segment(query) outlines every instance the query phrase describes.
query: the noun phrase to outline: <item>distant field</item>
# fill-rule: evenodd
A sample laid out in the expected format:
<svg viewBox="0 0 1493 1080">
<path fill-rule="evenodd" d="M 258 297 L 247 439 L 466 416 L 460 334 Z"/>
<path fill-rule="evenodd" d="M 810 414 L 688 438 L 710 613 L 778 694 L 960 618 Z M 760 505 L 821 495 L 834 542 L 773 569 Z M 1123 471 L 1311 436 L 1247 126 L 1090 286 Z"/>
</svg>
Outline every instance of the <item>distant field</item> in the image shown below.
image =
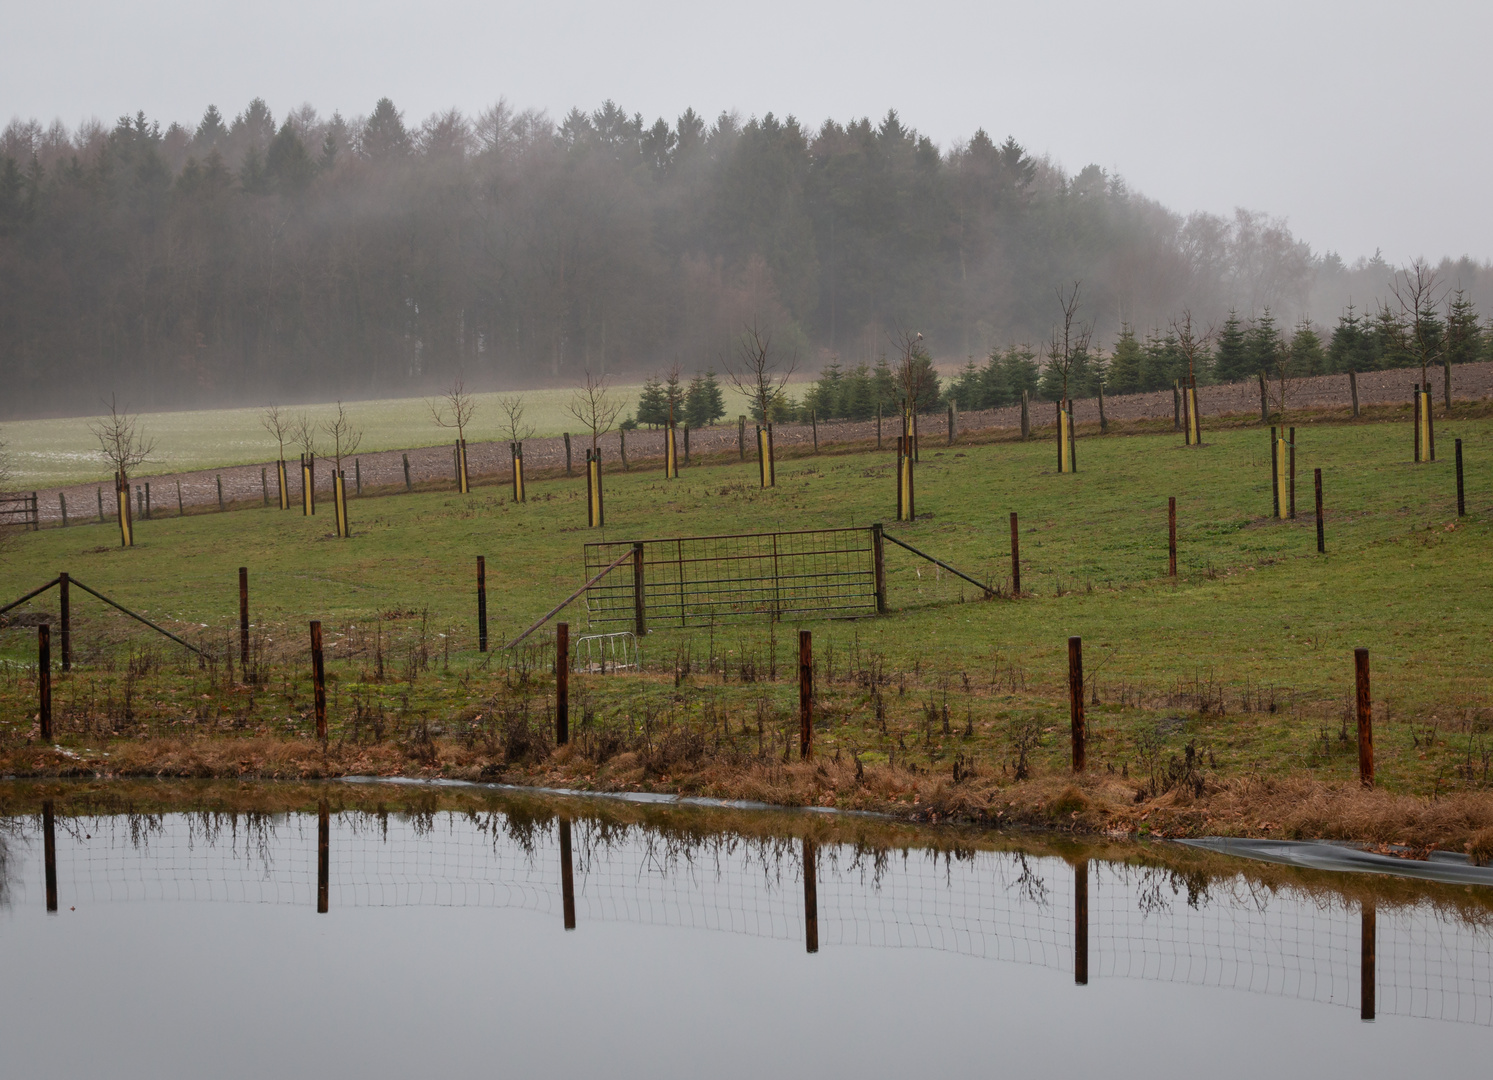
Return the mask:
<svg viewBox="0 0 1493 1080">
<path fill-rule="evenodd" d="M 155 460 L 138 472 L 142 475 L 221 467 L 273 459 L 276 445 L 261 425 L 262 407 L 153 413 L 141 415 L 141 429 L 158 441 Z M 46 488 L 105 479 L 109 471 L 98 456 L 88 417 L 11 422 L 0 426 L 0 439 L 6 443 L 12 466 L 12 486 L 19 489 Z M 348 404 L 348 410 L 364 433 L 362 451 L 412 448 L 446 442 L 450 434 L 433 423 L 425 397 L 364 401 Z M 578 423 L 563 410 L 574 390 L 563 388 L 522 392 L 528 422 L 540 436 L 576 429 Z M 498 438 L 501 415 L 496 403 L 503 393 L 475 394 L 479 406 L 467 438 L 476 441 Z M 625 402 L 624 415 L 634 412 L 642 383 L 613 386 L 612 392 Z M 305 412 L 318 422 L 330 417 L 336 406 L 331 403 L 290 408 L 291 413 Z"/>
</svg>

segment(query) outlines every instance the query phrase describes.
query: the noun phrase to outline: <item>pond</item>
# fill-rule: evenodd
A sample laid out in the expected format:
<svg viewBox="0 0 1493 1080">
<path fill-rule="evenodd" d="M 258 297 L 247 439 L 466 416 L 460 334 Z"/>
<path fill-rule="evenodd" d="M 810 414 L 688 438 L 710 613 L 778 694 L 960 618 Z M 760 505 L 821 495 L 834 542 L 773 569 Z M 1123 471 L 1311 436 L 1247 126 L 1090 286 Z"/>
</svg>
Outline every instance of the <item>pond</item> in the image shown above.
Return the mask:
<svg viewBox="0 0 1493 1080">
<path fill-rule="evenodd" d="M 1493 1046 L 1493 889 L 1275 866 L 1165 843 L 1083 843 L 1073 838 L 920 828 L 879 819 L 374 784 L 42 787 L 0 783 L 0 1045 L 7 1077 L 194 1077 L 470 1075 L 691 1077 L 980 1075 L 1416 1075 L 1476 1070 Z"/>
</svg>

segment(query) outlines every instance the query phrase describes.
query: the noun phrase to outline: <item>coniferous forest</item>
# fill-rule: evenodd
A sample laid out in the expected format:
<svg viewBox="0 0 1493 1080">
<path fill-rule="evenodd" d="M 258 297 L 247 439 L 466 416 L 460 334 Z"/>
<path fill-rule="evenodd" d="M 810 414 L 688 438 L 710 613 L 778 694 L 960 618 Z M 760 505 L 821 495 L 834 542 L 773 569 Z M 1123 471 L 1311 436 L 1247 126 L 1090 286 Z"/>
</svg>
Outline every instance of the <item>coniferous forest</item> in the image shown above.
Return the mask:
<svg viewBox="0 0 1493 1080">
<path fill-rule="evenodd" d="M 259 99 L 231 117 L 211 106 L 194 125 L 123 116 L 113 125 L 12 122 L 0 137 L 0 418 L 96 410 L 98 396 L 116 392 L 132 409 L 426 393 L 458 376 L 477 389 L 574 382 L 584 371 L 627 377 L 723 370 L 744 327 L 755 326 L 805 371 L 829 373 L 803 400 L 824 416 L 864 414 L 887 391 L 885 365 L 913 329 L 924 335 L 919 354 L 964 370 L 942 386 L 966 408 L 1007 403 L 1024 390 L 1057 397 L 1050 343 L 1062 289 L 1082 282 L 1083 349 L 1069 349 L 1068 394 L 1167 387 L 1185 365 L 1172 324 L 1184 311 L 1212 334 L 1194 360 L 1201 379 L 1245 378 L 1286 356 L 1299 374 L 1417 364 L 1425 332 L 1456 362 L 1488 356 L 1493 267 L 1466 259 L 1434 266 L 1440 291 L 1418 321 L 1389 291 L 1397 269 L 1378 255 L 1349 264 L 1294 237 L 1284 221 L 1254 212 L 1177 214 L 1092 164 L 1075 172 L 983 130 L 940 148 L 895 115 L 806 128 L 792 118 L 684 115 L 651 123 L 610 103 L 558 119 L 500 104 L 471 117 L 452 111 L 414 123 L 386 98 L 362 118 L 322 117 L 309 105 L 279 118 Z"/>
</svg>

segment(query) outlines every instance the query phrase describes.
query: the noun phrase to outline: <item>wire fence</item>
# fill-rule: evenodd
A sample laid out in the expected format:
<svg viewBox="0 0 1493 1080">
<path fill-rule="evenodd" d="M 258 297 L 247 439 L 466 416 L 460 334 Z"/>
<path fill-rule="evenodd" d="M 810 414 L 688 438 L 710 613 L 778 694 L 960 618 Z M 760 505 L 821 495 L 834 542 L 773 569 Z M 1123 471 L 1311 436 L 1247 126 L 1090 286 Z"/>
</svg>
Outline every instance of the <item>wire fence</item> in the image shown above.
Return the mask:
<svg viewBox="0 0 1493 1080">
<path fill-rule="evenodd" d="M 871 531 L 865 528 L 834 529 L 589 543 L 583 547 L 587 580 L 639 543 L 643 550 L 641 589 L 633 566 L 625 565 L 585 591 L 591 626 L 633 626 L 640 601 L 649 626 L 678 627 L 709 624 L 728 618 L 764 615 L 789 620 L 812 616 L 844 617 L 876 614 L 875 567 Z"/>
<path fill-rule="evenodd" d="M 573 918 L 581 925 L 601 921 L 719 931 L 822 946 L 927 949 L 1112 979 L 1136 979 L 1246 991 L 1339 1006 L 1361 1006 L 1366 972 L 1380 1013 L 1493 1026 L 1493 926 L 1422 901 L 1368 913 L 1338 894 L 1263 887 L 1244 876 L 1204 878 L 1157 868 L 986 851 L 953 853 L 814 846 L 815 888 L 804 889 L 807 841 L 715 835 L 681 838 L 649 829 L 591 821 L 532 820 L 497 813 L 408 816 L 339 812 L 326 822 L 329 907 L 513 907 L 560 917 L 566 912 L 564 854 L 572 850 Z M 315 816 L 237 817 L 168 816 L 58 819 L 55 836 L 57 893 L 61 906 L 152 901 L 316 905 L 318 888 L 318 820 Z M 0 860 L 0 903 L 37 903 L 42 882 L 40 821 L 11 822 L 9 857 Z M 1366 925 L 1374 961 L 1364 966 Z M 1086 933 L 1079 935 L 1079 911 L 1087 911 Z"/>
</svg>

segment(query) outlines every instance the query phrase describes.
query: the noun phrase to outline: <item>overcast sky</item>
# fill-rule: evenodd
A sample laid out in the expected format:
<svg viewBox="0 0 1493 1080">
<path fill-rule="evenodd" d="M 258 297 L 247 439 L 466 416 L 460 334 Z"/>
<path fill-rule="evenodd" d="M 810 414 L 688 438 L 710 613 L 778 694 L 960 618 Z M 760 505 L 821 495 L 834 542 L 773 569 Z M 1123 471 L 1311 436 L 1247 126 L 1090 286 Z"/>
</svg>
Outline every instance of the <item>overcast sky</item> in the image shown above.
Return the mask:
<svg viewBox="0 0 1493 1080">
<path fill-rule="evenodd" d="M 388 94 L 412 121 L 453 105 L 473 112 L 500 98 L 559 116 L 574 104 L 590 109 L 607 98 L 650 119 L 683 111 L 794 114 L 807 124 L 884 114 L 889 107 L 944 146 L 983 127 L 998 140 L 1009 134 L 1074 171 L 1094 161 L 1179 212 L 1247 207 L 1282 216 L 1317 251 L 1336 250 L 1348 260 L 1380 250 L 1397 263 L 1417 255 L 1493 257 L 1493 143 L 1487 124 L 1493 101 L 1493 1 L 1393 2 L 1031 2 L 814 3 L 761 0 L 750 4 L 551 2 L 326 3 L 316 0 L 96 2 L 0 0 L 0 118 L 104 119 L 141 109 L 154 119 L 194 122 L 210 102 L 231 117 L 256 95 L 265 97 L 277 115 L 304 102 L 355 116 Z"/>
</svg>

